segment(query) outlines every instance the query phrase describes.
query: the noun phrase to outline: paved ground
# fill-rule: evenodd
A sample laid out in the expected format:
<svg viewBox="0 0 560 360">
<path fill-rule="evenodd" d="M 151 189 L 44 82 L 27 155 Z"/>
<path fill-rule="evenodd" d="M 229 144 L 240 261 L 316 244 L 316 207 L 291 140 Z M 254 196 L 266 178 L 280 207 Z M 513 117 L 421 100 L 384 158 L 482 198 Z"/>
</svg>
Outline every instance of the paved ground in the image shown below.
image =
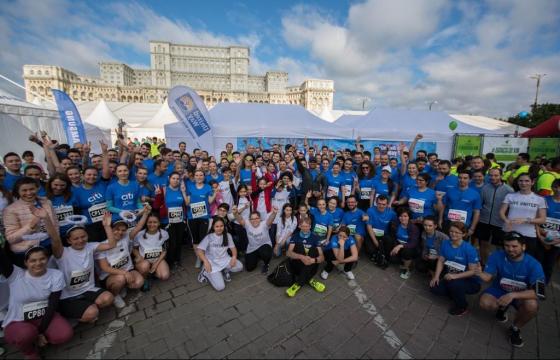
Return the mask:
<svg viewBox="0 0 560 360">
<path fill-rule="evenodd" d="M 471 297 L 472 308 L 469 315 L 459 318 L 447 316 L 448 300 L 432 297 L 427 288 L 428 278 L 415 273 L 407 282 L 400 279 L 396 267 L 382 271 L 363 258 L 355 271 L 357 281 L 348 281 L 335 270 L 326 282 L 327 290 L 321 294 L 306 286 L 292 299 L 287 298 L 282 288 L 274 288 L 259 272 L 234 274 L 225 291 L 217 293 L 208 285 L 197 283 L 193 255 L 191 251 L 187 255 L 187 270 L 174 274 L 168 282 L 155 284 L 149 293 L 132 293 L 127 296 L 128 307 L 118 313 L 113 309 L 104 311 L 96 325 L 78 325 L 73 341 L 61 347 L 47 349 L 44 355 L 49 358 L 325 358 L 560 358 L 560 287 L 555 285 L 548 288 L 548 299 L 543 302 L 538 318 L 523 329 L 525 348 L 513 350 L 506 337 L 507 325 L 495 322 L 493 316 L 480 310 L 476 304 L 478 297 Z M 17 353 L 10 352 L 7 358 L 18 358 Z"/>
</svg>

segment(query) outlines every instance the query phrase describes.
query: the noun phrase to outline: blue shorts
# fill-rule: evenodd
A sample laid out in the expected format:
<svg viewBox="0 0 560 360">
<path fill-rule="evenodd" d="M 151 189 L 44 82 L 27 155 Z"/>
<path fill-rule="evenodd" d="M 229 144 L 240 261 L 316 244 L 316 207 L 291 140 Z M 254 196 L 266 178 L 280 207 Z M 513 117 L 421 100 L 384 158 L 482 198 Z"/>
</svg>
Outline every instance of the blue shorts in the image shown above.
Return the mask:
<svg viewBox="0 0 560 360">
<path fill-rule="evenodd" d="M 491 286 L 484 290 L 482 294 L 487 294 L 491 295 L 497 299 L 508 293 L 508 292 L 499 287 Z M 516 309 L 518 309 L 520 304 L 518 300 L 516 299 L 512 301 L 510 305 L 511 305 Z"/>
</svg>

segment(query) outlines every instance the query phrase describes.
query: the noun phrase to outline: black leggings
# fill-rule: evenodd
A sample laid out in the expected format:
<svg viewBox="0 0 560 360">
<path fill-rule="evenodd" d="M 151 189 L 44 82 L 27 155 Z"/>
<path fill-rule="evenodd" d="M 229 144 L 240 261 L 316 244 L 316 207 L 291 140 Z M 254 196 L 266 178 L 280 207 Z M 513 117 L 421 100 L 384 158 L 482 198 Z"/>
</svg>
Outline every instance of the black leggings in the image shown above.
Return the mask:
<svg viewBox="0 0 560 360">
<path fill-rule="evenodd" d="M 239 252 L 245 252 L 247 248 L 248 244 L 248 239 L 246 231 L 246 229 L 242 226 L 236 223 L 233 223 L 233 231 L 235 235 L 234 237 L 233 235 L 233 240 L 236 247 Z"/>
<path fill-rule="evenodd" d="M 324 270 L 328 273 L 329 273 L 333 270 L 334 266 L 335 265 L 331 262 L 336 260 L 335 254 L 334 253 L 332 249 L 328 249 L 330 250 L 325 250 L 324 253 L 326 264 Z M 344 263 L 344 271 L 346 272 L 351 271 L 352 268 L 355 262 L 350 262 L 348 263 Z M 347 258 L 351 256 L 351 250 L 347 249 L 345 250 L 344 251 L 344 258 Z"/>
<path fill-rule="evenodd" d="M 270 245 L 266 244 L 267 245 L 263 245 L 256 250 L 250 253 L 245 253 L 245 266 L 247 271 L 253 271 L 257 266 L 259 260 L 263 261 L 265 265 L 269 263 L 272 257 L 273 250 Z"/>
<path fill-rule="evenodd" d="M 305 265 L 302 261 L 294 259 L 289 259 L 289 267 L 295 277 L 295 281 L 298 285 L 302 286 L 309 282 L 318 271 L 318 264 L 316 263 L 309 265 Z M 301 255 L 305 254 L 305 249 L 303 244 L 299 243 L 295 245 L 293 251 L 296 253 Z M 317 258 L 319 255 L 317 248 L 313 247 L 314 248 L 309 249 L 307 256 L 314 258 Z"/>
<path fill-rule="evenodd" d="M 199 244 L 202 240 L 208 233 L 209 219 L 198 219 L 188 219 L 188 226 L 191 236 L 193 245 Z"/>
<path fill-rule="evenodd" d="M 169 265 L 176 263 L 181 263 L 181 247 L 182 243 L 185 233 L 185 225 L 184 221 L 179 223 L 170 223 L 167 227 L 169 237 L 166 256 L 166 260 Z"/>
<path fill-rule="evenodd" d="M 390 253 L 394 247 L 398 245 L 397 241 L 388 237 L 384 237 L 383 242 L 383 249 L 385 253 L 386 258 L 391 260 L 395 262 L 399 262 L 399 260 L 414 260 L 417 256 L 417 252 L 416 248 L 409 248 L 403 247 L 396 256 L 391 259 Z"/>
</svg>

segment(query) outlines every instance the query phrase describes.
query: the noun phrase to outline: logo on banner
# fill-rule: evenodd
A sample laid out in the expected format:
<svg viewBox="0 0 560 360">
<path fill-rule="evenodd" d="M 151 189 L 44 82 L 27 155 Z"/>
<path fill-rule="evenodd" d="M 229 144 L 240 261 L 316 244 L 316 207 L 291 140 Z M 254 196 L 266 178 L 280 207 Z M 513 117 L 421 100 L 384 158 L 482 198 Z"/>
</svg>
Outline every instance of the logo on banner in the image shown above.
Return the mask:
<svg viewBox="0 0 560 360">
<path fill-rule="evenodd" d="M 87 141 L 85 131 L 78 111 L 74 103 L 66 93 L 59 90 L 53 89 L 52 91 L 59 113 L 66 135 L 68 144 L 73 145 L 77 143 L 86 143 Z"/>
<path fill-rule="evenodd" d="M 189 94 L 185 94 L 177 99 L 176 104 L 181 107 L 187 116 L 187 119 L 195 131 L 196 135 L 200 137 L 210 130 L 210 126 L 199 109 L 196 107 L 194 102 L 192 98 Z"/>
</svg>

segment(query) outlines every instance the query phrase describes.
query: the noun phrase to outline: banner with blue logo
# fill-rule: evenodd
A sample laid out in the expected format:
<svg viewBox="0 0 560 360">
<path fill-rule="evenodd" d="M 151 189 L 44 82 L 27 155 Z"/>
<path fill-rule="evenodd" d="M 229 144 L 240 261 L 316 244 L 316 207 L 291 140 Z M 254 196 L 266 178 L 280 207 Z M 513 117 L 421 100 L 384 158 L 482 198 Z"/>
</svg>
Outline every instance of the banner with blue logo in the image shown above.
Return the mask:
<svg viewBox="0 0 560 360">
<path fill-rule="evenodd" d="M 70 146 L 74 146 L 74 144 L 79 143 L 83 144 L 87 142 L 85 130 L 79 113 L 74 103 L 68 95 L 64 92 L 59 90 L 53 89 L 52 91 L 54 99 L 55 99 L 61 120 L 66 134 L 67 142 Z"/>
<path fill-rule="evenodd" d="M 192 89 L 186 86 L 176 86 L 169 91 L 168 104 L 170 108 L 176 117 L 186 128 L 189 133 L 196 143 L 196 147 L 209 150 L 214 148 L 214 140 L 209 121 L 210 117 L 209 113 L 203 101 L 197 93 Z"/>
<path fill-rule="evenodd" d="M 264 148 L 272 148 L 272 144 L 279 144 L 283 147 L 287 144 L 293 145 L 302 150 L 304 149 L 303 142 L 304 138 L 275 138 L 269 137 L 261 138 L 247 137 L 247 138 L 237 138 L 237 151 L 244 151 L 246 148 L 246 144 L 258 147 L 258 140 L 260 140 Z M 386 153 L 391 157 L 399 158 L 398 149 L 399 141 L 381 140 L 361 140 L 360 144 L 364 146 L 365 150 L 369 151 L 373 153 L 375 147 L 379 147 L 381 153 Z M 319 152 L 324 144 L 331 149 L 342 150 L 347 148 L 352 150 L 355 149 L 355 140 L 349 139 L 314 139 L 312 138 L 307 140 L 310 147 L 317 145 Z M 433 152 L 437 152 L 436 142 L 425 142 L 421 141 L 416 144 L 415 151 L 424 150 L 428 153 Z M 409 141 L 406 145 L 410 145 Z"/>
</svg>

